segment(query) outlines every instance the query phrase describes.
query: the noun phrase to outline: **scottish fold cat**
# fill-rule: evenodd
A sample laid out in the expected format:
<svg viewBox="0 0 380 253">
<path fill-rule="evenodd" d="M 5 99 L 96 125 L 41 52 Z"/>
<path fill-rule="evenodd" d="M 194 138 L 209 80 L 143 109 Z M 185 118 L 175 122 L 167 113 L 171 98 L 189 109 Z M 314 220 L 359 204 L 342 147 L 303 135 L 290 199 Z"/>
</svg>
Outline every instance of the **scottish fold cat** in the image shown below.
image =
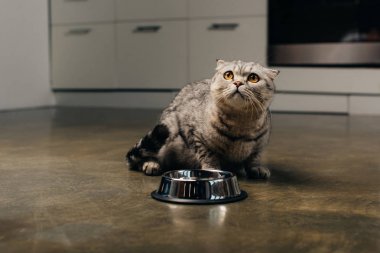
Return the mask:
<svg viewBox="0 0 380 253">
<path fill-rule="evenodd" d="M 244 173 L 251 178 L 268 179 L 270 175 L 270 170 L 260 164 L 260 154 L 267 143 L 270 135 L 271 125 L 271 118 L 269 109 L 275 90 L 274 80 L 280 71 L 263 67 L 257 63 L 251 62 L 218 60 L 215 73 L 212 78 L 189 84 L 182 89 L 168 107 L 163 111 L 159 123 L 128 152 L 126 156 L 130 169 L 141 171 L 148 175 L 158 175 L 167 170 L 182 169 L 203 169 L 210 168 Z"/>
</svg>

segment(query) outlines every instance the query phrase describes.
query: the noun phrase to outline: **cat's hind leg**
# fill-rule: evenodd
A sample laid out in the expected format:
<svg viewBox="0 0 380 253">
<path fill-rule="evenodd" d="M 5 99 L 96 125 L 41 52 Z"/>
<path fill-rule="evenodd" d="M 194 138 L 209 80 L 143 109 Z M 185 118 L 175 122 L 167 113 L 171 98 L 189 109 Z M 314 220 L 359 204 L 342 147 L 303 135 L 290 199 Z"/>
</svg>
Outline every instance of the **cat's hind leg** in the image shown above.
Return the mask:
<svg viewBox="0 0 380 253">
<path fill-rule="evenodd" d="M 145 175 L 156 176 L 156 175 L 160 175 L 161 172 L 160 165 L 158 162 L 154 161 L 146 161 L 148 162 L 144 162 L 142 166 L 142 171 L 143 171 Z"/>
<path fill-rule="evenodd" d="M 160 166 L 157 159 L 157 155 L 159 151 L 163 146 L 169 136 L 169 130 L 164 124 L 160 124 L 155 126 L 155 128 L 145 136 L 132 148 L 127 152 L 126 159 L 130 169 L 132 170 L 143 171 L 147 175 L 160 175 Z"/>
</svg>

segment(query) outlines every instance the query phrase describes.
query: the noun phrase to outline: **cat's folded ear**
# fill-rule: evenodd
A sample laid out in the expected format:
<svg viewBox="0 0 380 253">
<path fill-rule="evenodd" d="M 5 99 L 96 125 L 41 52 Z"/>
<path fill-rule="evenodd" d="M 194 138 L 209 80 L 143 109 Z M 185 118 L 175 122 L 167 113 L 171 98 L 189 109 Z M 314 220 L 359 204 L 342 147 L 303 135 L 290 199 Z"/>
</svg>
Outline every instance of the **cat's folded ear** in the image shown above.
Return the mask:
<svg viewBox="0 0 380 253">
<path fill-rule="evenodd" d="M 270 78 L 273 80 L 277 77 L 280 72 L 281 71 L 273 69 L 265 68 L 264 67 L 265 72 L 268 76 Z"/>
<path fill-rule="evenodd" d="M 216 70 L 218 70 L 224 66 L 225 62 L 225 61 L 220 59 L 216 59 L 217 65 Z"/>
</svg>

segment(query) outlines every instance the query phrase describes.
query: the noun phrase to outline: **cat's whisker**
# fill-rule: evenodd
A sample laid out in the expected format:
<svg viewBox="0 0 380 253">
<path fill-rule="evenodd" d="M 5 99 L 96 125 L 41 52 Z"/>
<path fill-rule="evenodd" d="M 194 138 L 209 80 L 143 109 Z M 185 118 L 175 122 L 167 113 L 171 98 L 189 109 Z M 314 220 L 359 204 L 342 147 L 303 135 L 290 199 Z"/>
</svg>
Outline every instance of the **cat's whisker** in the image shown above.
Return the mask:
<svg viewBox="0 0 380 253">
<path fill-rule="evenodd" d="M 265 99 L 266 100 L 264 96 L 263 95 L 256 91 L 254 91 L 255 96 L 260 99 L 260 102 L 263 103 L 264 103 Z"/>
<path fill-rule="evenodd" d="M 258 114 L 259 114 L 258 109 L 257 111 L 257 107 L 260 107 L 258 108 L 260 112 L 263 112 L 265 110 L 263 104 L 257 99 L 255 95 L 252 91 L 248 90 L 247 92 L 251 95 L 249 97 L 251 98 L 254 105 L 255 105 L 255 109 Z"/>
<path fill-rule="evenodd" d="M 264 108 L 263 101 L 261 101 L 256 97 L 262 98 L 260 99 L 264 100 L 262 96 L 262 95 L 255 91 L 250 91 L 252 95 L 252 96 L 257 102 L 260 107 L 261 110 L 264 111 Z"/>
<path fill-rule="evenodd" d="M 247 96 L 247 95 L 244 91 L 243 96 L 244 94 L 244 101 L 245 103 L 243 108 L 246 110 L 244 111 L 248 113 L 249 112 L 252 114 L 252 110 L 250 110 L 251 108 L 250 109 L 251 105 L 249 99 Z M 252 119 L 252 115 L 251 116 Z"/>
<path fill-rule="evenodd" d="M 253 91 L 247 90 L 246 91 L 248 96 L 252 101 L 252 97 L 255 95 L 251 92 Z"/>
<path fill-rule="evenodd" d="M 258 101 L 260 100 L 255 97 L 253 97 L 255 101 L 256 101 L 259 108 L 262 113 L 264 110 L 264 108 L 261 102 L 262 101 Z"/>
<path fill-rule="evenodd" d="M 249 102 L 251 105 L 250 111 L 251 113 L 251 119 L 253 120 L 255 116 L 255 114 L 253 109 L 255 109 L 255 110 L 257 114 L 257 110 L 255 105 L 250 97 L 249 98 Z"/>
<path fill-rule="evenodd" d="M 245 102 L 249 104 L 245 106 L 245 110 L 246 112 L 250 112 L 250 118 L 253 119 L 254 117 L 254 110 L 253 110 L 255 107 L 252 101 L 251 100 L 249 93 L 245 90 L 243 92 Z"/>
<path fill-rule="evenodd" d="M 216 100 L 216 104 L 219 104 L 226 99 L 225 89 L 221 90 L 217 90 L 220 92 L 217 93 Z"/>
<path fill-rule="evenodd" d="M 229 98 L 233 93 L 232 94 L 231 89 L 226 89 L 223 91 L 223 95 L 227 98 Z"/>
<path fill-rule="evenodd" d="M 256 109 L 257 116 L 259 116 L 261 111 L 261 108 L 259 103 L 257 103 L 257 99 L 256 101 L 254 97 L 252 97 L 252 101 L 255 106 L 255 111 Z"/>
<path fill-rule="evenodd" d="M 257 101 L 257 105 L 259 106 L 261 112 L 265 111 L 264 110 L 264 108 L 261 102 L 256 98 L 254 99 Z"/>
<path fill-rule="evenodd" d="M 252 106 L 252 108 L 254 108 L 251 110 L 252 112 L 253 115 L 253 110 L 254 109 L 255 110 L 257 115 L 259 114 L 255 101 L 252 99 L 252 96 L 248 96 L 250 100 L 250 102 Z M 252 117 L 253 119 L 253 116 Z"/>
<path fill-rule="evenodd" d="M 219 104 L 225 99 L 223 97 L 219 97 L 219 99 L 215 102 L 218 104 Z"/>
</svg>

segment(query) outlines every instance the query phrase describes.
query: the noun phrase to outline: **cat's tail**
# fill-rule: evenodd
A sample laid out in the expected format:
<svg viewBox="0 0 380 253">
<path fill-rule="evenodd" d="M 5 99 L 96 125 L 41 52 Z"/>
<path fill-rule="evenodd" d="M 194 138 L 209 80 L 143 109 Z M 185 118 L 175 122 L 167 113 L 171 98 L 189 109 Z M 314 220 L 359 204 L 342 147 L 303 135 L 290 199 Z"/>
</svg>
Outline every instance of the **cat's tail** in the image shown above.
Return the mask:
<svg viewBox="0 0 380 253">
<path fill-rule="evenodd" d="M 154 127 L 154 129 L 145 136 L 132 148 L 128 152 L 126 156 L 127 161 L 130 169 L 135 170 L 142 171 L 142 166 L 145 162 L 150 161 L 157 161 L 157 155 L 162 146 L 165 144 L 166 140 L 169 136 L 169 129 L 163 124 L 159 124 Z"/>
</svg>

